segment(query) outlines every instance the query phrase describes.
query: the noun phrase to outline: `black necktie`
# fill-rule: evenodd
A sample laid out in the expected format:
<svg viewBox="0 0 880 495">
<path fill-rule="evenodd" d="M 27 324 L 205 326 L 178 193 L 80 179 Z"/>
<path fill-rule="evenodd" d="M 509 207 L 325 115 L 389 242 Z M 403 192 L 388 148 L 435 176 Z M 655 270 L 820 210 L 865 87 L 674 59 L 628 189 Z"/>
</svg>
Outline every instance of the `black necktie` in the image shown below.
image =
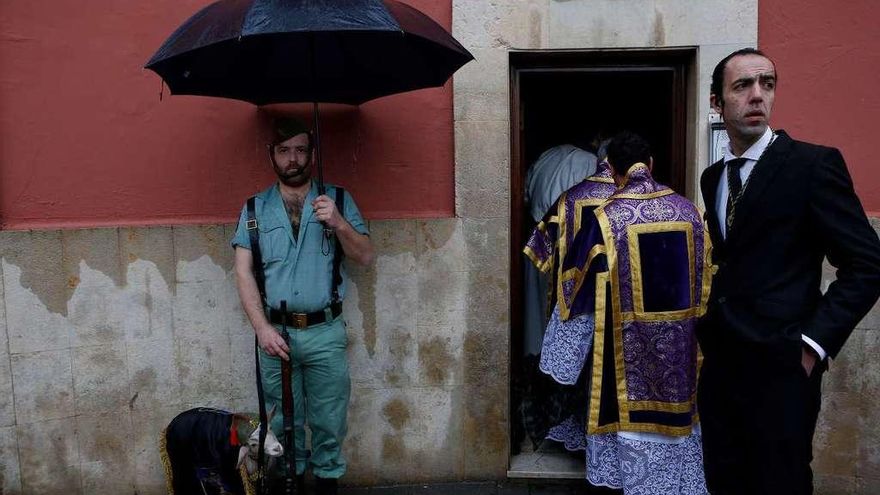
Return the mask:
<svg viewBox="0 0 880 495">
<path fill-rule="evenodd" d="M 735 206 L 742 192 L 743 186 L 740 175 L 740 171 L 743 165 L 747 162 L 747 158 L 737 158 L 727 162 L 727 172 L 729 195 L 728 195 L 726 215 L 726 226 L 728 233 L 733 223 Z"/>
</svg>

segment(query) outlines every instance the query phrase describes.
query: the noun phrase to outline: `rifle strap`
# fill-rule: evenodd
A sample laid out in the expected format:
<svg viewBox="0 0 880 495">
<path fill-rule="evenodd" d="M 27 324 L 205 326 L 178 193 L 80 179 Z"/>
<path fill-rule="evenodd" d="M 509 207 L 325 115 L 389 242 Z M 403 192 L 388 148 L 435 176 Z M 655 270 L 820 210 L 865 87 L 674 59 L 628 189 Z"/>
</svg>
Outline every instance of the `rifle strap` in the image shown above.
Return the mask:
<svg viewBox="0 0 880 495">
<path fill-rule="evenodd" d="M 341 301 L 339 294 L 339 288 L 342 282 L 341 265 L 344 254 L 341 244 L 337 236 L 335 236 L 335 243 L 334 256 L 332 264 L 331 303 L 337 303 Z M 336 187 L 335 192 L 335 201 L 337 209 L 345 219 L 345 190 L 340 187 Z"/>
<path fill-rule="evenodd" d="M 260 426 L 259 432 L 258 463 L 258 474 L 257 493 L 261 495 L 264 493 L 266 474 L 264 468 L 264 445 L 268 427 L 268 422 L 261 374 L 259 350 L 259 342 L 255 332 L 254 337 L 254 349 Z M 263 305 L 266 305 L 265 282 L 261 252 L 259 242 L 259 233 L 255 210 L 255 195 L 247 199 L 247 227 L 253 261 L 253 271 Z"/>
<path fill-rule="evenodd" d="M 259 233 L 255 210 L 255 196 L 251 196 L 247 202 L 247 220 L 246 227 L 248 231 L 253 261 L 253 270 L 258 289 L 264 306 L 266 302 L 265 275 L 263 269 L 262 256 L 259 241 Z"/>
</svg>

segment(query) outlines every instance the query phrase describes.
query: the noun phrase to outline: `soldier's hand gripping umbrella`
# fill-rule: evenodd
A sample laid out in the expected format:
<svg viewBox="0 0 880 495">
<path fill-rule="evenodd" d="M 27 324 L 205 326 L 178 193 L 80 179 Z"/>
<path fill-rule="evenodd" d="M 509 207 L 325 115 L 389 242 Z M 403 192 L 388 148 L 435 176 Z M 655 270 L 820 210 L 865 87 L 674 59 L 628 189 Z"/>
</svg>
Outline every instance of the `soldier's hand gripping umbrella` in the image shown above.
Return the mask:
<svg viewBox="0 0 880 495">
<path fill-rule="evenodd" d="M 207 6 L 184 22 L 163 44 L 145 66 L 160 75 L 174 95 L 198 95 L 238 99 L 260 105 L 279 103 L 312 102 L 319 192 L 324 195 L 318 103 L 323 102 L 357 105 L 376 98 L 418 89 L 442 86 L 456 70 L 473 59 L 472 55 L 442 27 L 420 11 L 396 0 L 221 0 Z M 257 239 L 253 246 L 255 277 L 265 306 L 265 287 L 259 255 L 259 243 Z M 261 449 L 267 424 L 260 380 L 259 360 L 256 356 L 258 390 L 261 416 Z M 285 453 L 288 457 L 287 490 L 291 492 L 294 443 L 290 433 Z M 284 387 L 284 409 L 286 430 L 292 423 L 292 397 L 289 387 Z M 288 365 L 283 371 L 290 381 Z M 259 346 L 255 337 L 255 353 Z"/>
</svg>

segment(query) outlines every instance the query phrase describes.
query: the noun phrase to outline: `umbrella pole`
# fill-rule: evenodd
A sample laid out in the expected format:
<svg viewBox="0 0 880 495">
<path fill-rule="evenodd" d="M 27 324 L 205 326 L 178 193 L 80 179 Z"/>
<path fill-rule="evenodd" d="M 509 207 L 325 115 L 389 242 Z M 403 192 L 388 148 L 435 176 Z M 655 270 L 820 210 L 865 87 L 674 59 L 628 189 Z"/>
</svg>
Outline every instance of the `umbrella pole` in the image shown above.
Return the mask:
<svg viewBox="0 0 880 495">
<path fill-rule="evenodd" d="M 326 195 L 326 190 L 323 177 L 322 155 L 321 150 L 319 119 L 318 101 L 313 101 L 313 119 L 315 142 L 315 156 L 318 178 L 318 195 Z M 330 252 L 329 240 L 333 234 L 333 230 L 328 227 L 326 222 L 322 222 L 324 236 L 322 240 L 322 252 L 326 257 Z"/>
<path fill-rule="evenodd" d="M 313 104 L 313 120 L 315 143 L 315 156 L 318 178 L 318 195 L 326 195 L 326 190 L 323 177 L 322 150 L 321 147 L 319 112 L 317 97 L 316 95 Z M 315 39 L 314 32 L 309 35 L 310 51 L 310 68 L 313 82 L 316 80 L 316 75 L 315 60 L 316 56 Z M 334 232 L 329 228 L 325 222 L 322 222 L 324 236 L 322 240 L 322 252 L 325 256 L 329 255 L 330 251 L 329 241 Z"/>
<path fill-rule="evenodd" d="M 315 155 L 318 178 L 319 195 L 323 195 L 326 193 L 323 176 L 322 157 L 321 148 L 320 131 L 319 118 L 318 101 L 313 101 L 313 120 L 315 143 Z"/>
</svg>

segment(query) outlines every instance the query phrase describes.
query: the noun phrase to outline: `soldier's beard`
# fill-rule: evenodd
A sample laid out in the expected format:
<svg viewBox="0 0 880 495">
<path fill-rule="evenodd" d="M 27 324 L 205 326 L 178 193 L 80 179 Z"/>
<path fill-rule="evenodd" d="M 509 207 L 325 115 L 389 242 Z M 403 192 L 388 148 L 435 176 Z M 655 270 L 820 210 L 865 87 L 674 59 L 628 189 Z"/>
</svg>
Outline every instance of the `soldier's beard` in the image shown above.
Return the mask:
<svg viewBox="0 0 880 495">
<path fill-rule="evenodd" d="M 291 187 L 297 187 L 306 183 L 311 177 L 310 171 L 311 173 L 310 163 L 307 163 L 301 167 L 293 166 L 289 166 L 285 169 L 283 169 L 276 164 L 273 165 L 274 170 L 280 182 Z"/>
</svg>

